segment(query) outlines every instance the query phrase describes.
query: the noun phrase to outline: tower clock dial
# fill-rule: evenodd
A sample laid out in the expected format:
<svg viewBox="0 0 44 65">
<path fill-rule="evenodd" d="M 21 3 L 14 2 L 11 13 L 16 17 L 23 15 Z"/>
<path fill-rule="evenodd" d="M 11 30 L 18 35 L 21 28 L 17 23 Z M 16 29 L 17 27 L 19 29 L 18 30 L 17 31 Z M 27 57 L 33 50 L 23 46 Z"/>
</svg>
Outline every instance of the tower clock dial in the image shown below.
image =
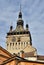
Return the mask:
<svg viewBox="0 0 44 65">
<path fill-rule="evenodd" d="M 12 39 L 12 42 L 15 42 L 16 40 L 16 38 L 14 36 Z"/>
</svg>

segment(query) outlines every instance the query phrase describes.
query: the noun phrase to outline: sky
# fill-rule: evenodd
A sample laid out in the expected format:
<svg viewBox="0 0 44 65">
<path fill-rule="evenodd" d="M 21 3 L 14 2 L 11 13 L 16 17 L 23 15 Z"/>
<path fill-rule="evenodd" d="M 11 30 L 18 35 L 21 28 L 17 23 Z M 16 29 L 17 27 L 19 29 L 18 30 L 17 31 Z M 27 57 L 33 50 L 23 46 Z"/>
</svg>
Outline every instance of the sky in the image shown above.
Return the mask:
<svg viewBox="0 0 44 65">
<path fill-rule="evenodd" d="M 21 5 L 21 9 L 23 17 L 24 23 L 24 28 L 27 23 L 29 25 L 29 29 L 31 33 L 32 41 L 33 48 L 34 46 L 37 50 L 37 54 L 42 55 L 44 55 L 44 0 L 0 0 L 0 46 L 3 46 L 1 47 L 6 48 L 6 37 L 7 33 L 9 30 L 11 24 L 12 24 L 14 29 L 16 28 L 16 24 L 18 19 L 18 15 L 20 10 L 20 3 Z"/>
</svg>

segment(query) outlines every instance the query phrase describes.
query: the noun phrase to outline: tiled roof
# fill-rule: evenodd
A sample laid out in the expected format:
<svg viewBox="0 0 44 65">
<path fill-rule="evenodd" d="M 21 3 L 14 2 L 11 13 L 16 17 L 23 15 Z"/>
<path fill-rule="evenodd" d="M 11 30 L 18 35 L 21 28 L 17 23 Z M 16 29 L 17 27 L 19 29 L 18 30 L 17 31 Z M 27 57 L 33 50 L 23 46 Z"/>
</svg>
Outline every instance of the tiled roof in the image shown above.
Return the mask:
<svg viewBox="0 0 44 65">
<path fill-rule="evenodd" d="M 5 64 L 10 62 L 14 60 L 17 60 L 19 62 L 24 62 L 33 63 L 37 63 L 44 64 L 44 62 L 40 61 L 33 61 L 27 60 L 16 55 L 17 56 L 14 56 L 3 62 L 1 65 L 5 65 Z"/>
<path fill-rule="evenodd" d="M 1 50 L 9 56 L 11 57 L 13 55 L 5 49 L 0 46 L 0 50 L 1 52 Z M 2 53 L 0 53 L 0 54 L 1 54 Z"/>
<path fill-rule="evenodd" d="M 40 60 L 44 60 L 44 56 L 41 55 L 37 55 L 37 59 Z"/>
</svg>

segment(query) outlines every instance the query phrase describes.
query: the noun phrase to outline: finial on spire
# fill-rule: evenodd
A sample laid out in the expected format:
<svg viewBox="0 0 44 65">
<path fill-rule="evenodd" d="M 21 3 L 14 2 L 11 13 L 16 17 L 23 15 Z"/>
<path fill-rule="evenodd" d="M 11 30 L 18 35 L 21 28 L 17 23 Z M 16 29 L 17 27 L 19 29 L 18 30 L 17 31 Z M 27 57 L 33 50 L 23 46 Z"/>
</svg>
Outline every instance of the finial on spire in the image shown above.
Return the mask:
<svg viewBox="0 0 44 65">
<path fill-rule="evenodd" d="M 20 5 L 20 13 L 21 11 L 21 3 Z"/>
<path fill-rule="evenodd" d="M 21 3 L 20 5 L 20 10 L 18 18 L 22 18 L 21 6 Z"/>
</svg>

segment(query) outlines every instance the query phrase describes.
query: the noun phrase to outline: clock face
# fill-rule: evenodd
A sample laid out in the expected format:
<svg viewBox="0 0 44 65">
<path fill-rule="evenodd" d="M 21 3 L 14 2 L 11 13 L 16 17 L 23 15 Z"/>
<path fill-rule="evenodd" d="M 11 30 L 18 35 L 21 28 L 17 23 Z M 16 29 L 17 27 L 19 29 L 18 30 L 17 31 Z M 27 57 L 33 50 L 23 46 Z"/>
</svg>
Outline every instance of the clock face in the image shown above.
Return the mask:
<svg viewBox="0 0 44 65">
<path fill-rule="evenodd" d="M 16 40 L 15 36 L 14 38 L 13 36 L 12 41 L 15 42 Z"/>
</svg>

